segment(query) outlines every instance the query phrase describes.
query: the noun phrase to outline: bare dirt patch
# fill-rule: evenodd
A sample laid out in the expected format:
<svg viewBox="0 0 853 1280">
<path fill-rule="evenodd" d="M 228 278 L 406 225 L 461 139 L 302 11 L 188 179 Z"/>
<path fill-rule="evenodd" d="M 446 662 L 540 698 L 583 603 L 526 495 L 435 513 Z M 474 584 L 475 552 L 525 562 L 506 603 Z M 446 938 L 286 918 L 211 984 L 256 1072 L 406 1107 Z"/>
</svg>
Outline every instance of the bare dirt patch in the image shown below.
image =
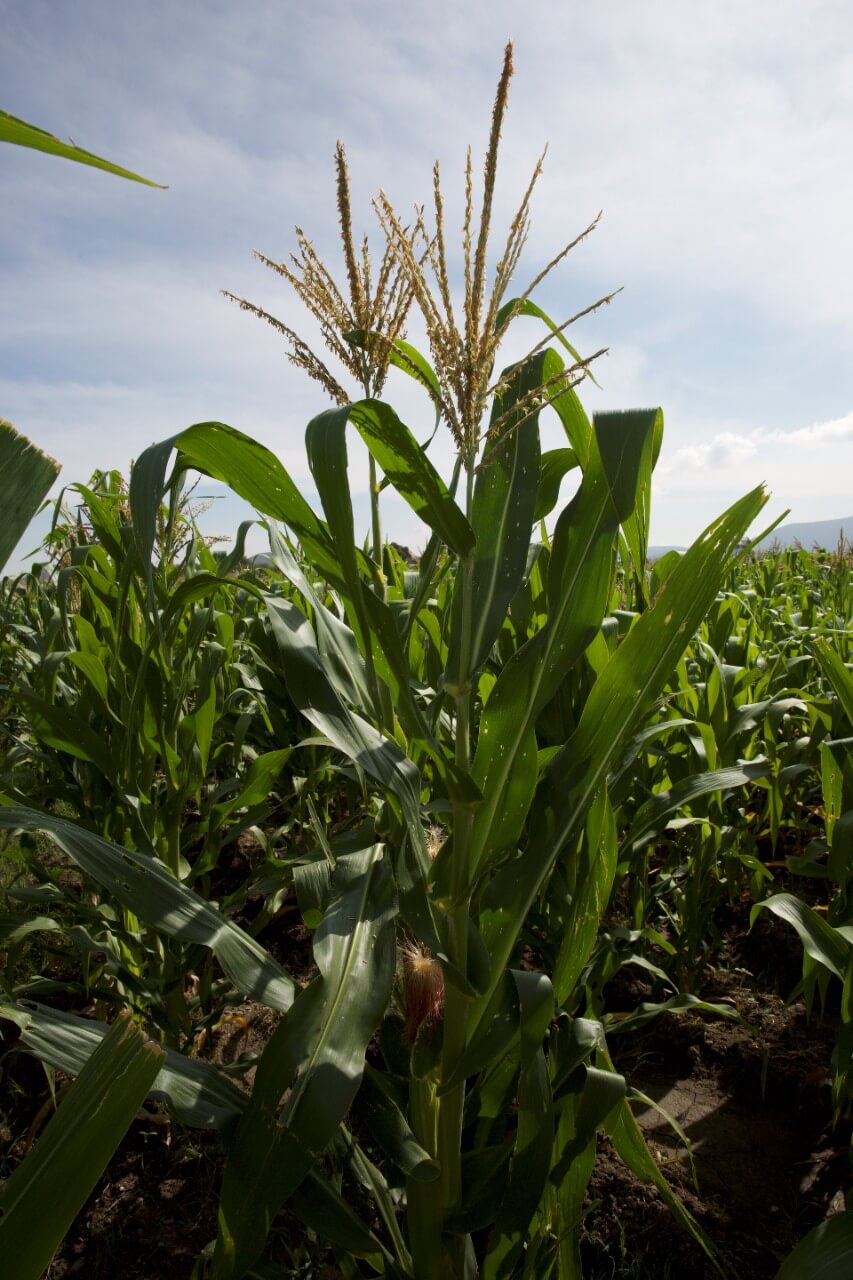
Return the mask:
<svg viewBox="0 0 853 1280">
<path fill-rule="evenodd" d="M 639 1036 L 612 1037 L 611 1048 L 628 1081 L 677 1121 L 688 1143 L 684 1142 L 662 1114 L 652 1106 L 637 1106 L 636 1115 L 650 1146 L 670 1182 L 741 1280 L 770 1280 L 797 1240 L 825 1216 L 842 1210 L 850 1182 L 848 1126 L 832 1130 L 828 1071 L 834 1037 L 832 1022 L 808 1021 L 801 1002 L 788 1007 L 775 995 L 758 991 L 740 978 L 723 976 L 705 993 L 708 998 L 726 997 L 746 1021 L 742 1024 L 696 1016 L 664 1014 Z M 590 1278 L 639 1274 L 673 1278 L 688 1273 L 696 1280 L 716 1274 L 700 1249 L 675 1223 L 656 1191 L 630 1175 L 603 1140 L 588 1199 L 586 1260 Z M 626 1270 L 630 1261 L 642 1258 L 647 1271 Z"/>
</svg>

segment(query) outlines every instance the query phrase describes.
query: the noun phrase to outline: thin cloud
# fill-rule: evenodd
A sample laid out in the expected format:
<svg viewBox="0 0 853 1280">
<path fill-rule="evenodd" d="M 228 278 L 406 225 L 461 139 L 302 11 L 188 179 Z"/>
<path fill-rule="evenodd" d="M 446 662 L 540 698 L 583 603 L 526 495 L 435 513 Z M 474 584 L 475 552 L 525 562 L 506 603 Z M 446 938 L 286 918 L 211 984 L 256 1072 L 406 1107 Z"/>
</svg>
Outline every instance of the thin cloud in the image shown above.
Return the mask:
<svg viewBox="0 0 853 1280">
<path fill-rule="evenodd" d="M 853 411 L 843 417 L 826 422 L 814 424 L 800 429 L 784 433 L 757 433 L 763 439 L 767 436 L 794 447 L 801 446 L 818 446 L 843 442 L 853 442 Z"/>
<path fill-rule="evenodd" d="M 753 439 L 733 432 L 727 431 L 718 434 L 711 440 L 703 444 L 680 448 L 662 470 L 663 474 L 680 474 L 685 470 L 720 471 L 741 465 L 758 453 L 758 447 Z"/>
<path fill-rule="evenodd" d="M 850 274 L 853 173 L 847 161 L 853 121 L 853 7 L 839 1 L 697 0 L 688 11 L 677 1 L 550 7 L 521 25 L 513 0 L 436 1 L 415 29 L 404 6 L 378 0 L 367 9 L 333 0 L 312 8 L 262 0 L 239 11 L 222 0 L 181 7 L 159 0 L 133 10 L 82 0 L 72 9 L 32 0 L 4 26 L 4 107 L 171 186 L 155 193 L 12 147 L 1 149 L 6 203 L 0 235 L 0 412 L 65 461 L 65 480 L 85 479 L 95 466 L 124 469 L 144 445 L 205 417 L 230 421 L 281 452 L 295 475 L 305 478 L 304 423 L 326 404 L 286 362 L 277 338 L 218 298 L 221 286 L 252 299 L 301 330 L 305 326 L 288 295 L 251 258 L 252 247 L 281 258 L 293 247 L 293 223 L 302 224 L 329 262 L 338 250 L 331 159 L 338 135 L 349 147 L 356 226 L 374 234 L 370 198 L 384 185 L 398 208 L 430 197 L 432 160 L 441 158 L 449 227 L 462 225 L 464 147 L 470 139 L 479 164 L 504 39 L 516 31 L 516 65 L 496 196 L 495 225 L 506 222 L 544 141 L 550 145 L 522 273 L 526 279 L 603 206 L 602 227 L 555 275 L 538 299 L 557 321 L 619 284 L 626 294 L 569 336 L 583 351 L 611 346 L 596 372 L 605 389 L 582 392 L 588 407 L 662 403 L 668 425 L 657 493 L 663 518 L 682 523 L 663 540 L 686 542 L 695 513 L 763 478 L 799 508 L 841 501 L 849 463 L 853 295 L 841 285 Z M 401 375 L 388 391 L 419 438 L 428 434 L 430 408 Z"/>
<path fill-rule="evenodd" d="M 680 448 L 660 467 L 661 476 L 682 475 L 685 471 L 718 472 L 740 467 L 754 459 L 770 456 L 771 452 L 789 451 L 802 460 L 804 449 L 817 449 L 825 452 L 841 444 L 853 444 L 853 411 L 844 417 L 787 431 L 765 428 L 758 428 L 747 434 L 730 431 L 719 432 L 706 442 Z"/>
</svg>

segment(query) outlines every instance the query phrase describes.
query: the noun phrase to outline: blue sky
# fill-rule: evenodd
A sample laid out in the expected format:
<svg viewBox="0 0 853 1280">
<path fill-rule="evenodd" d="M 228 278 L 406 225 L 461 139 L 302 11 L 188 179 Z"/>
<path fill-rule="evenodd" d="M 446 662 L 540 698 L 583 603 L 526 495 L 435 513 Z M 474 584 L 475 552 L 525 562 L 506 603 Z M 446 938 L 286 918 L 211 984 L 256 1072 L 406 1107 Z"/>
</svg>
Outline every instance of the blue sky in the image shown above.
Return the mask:
<svg viewBox="0 0 853 1280">
<path fill-rule="evenodd" d="M 685 543 L 729 502 L 763 479 L 773 491 L 770 517 L 789 506 L 798 521 L 853 513 L 853 168 L 853 7 L 846 2 L 612 0 L 606 5 L 532 0 L 522 21 L 517 3 L 434 0 L 427 8 L 387 3 L 156 2 L 131 7 L 95 0 L 64 4 L 0 0 L 0 107 L 169 185 L 159 192 L 17 148 L 0 147 L 4 207 L 0 234 L 0 413 L 63 464 L 63 482 L 85 481 L 95 467 L 126 469 L 145 446 L 199 420 L 225 420 L 274 448 L 307 492 L 312 488 L 303 448 L 304 425 L 326 405 L 320 390 L 286 362 L 280 338 L 220 297 L 221 287 L 246 296 L 311 335 L 284 283 L 252 259 L 253 247 L 280 259 L 294 247 L 293 224 L 303 226 L 329 264 L 339 263 L 332 158 L 337 137 L 346 143 L 353 182 L 354 222 L 381 243 L 370 200 L 382 186 L 401 210 L 429 198 L 432 160 L 441 160 L 450 228 L 460 224 L 465 146 L 472 143 L 479 169 L 504 42 L 513 37 L 516 66 L 499 167 L 495 249 L 544 142 L 549 145 L 519 287 L 603 208 L 600 228 L 544 284 L 536 299 L 558 320 L 620 285 L 624 293 L 570 334 L 581 350 L 610 349 L 583 397 L 589 410 L 661 404 L 667 423 L 653 506 L 652 541 Z M 385 392 L 419 436 L 427 434 L 430 407 L 402 377 Z M 385 518 L 390 534 L 417 546 L 420 536 L 404 505 L 389 503 Z M 207 527 L 225 534 L 244 513 L 220 492 Z M 529 327 L 506 346 L 508 361 L 539 337 Z M 364 489 L 364 467 L 353 449 L 353 484 Z M 435 456 L 447 470 L 452 452 L 445 442 Z"/>
</svg>

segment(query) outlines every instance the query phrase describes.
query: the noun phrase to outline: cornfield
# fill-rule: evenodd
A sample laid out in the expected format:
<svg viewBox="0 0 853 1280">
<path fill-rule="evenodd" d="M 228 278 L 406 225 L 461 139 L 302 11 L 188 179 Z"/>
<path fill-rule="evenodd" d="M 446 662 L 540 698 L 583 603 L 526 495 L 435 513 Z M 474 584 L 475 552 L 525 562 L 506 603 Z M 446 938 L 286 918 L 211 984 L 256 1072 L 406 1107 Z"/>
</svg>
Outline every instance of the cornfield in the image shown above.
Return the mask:
<svg viewBox="0 0 853 1280">
<path fill-rule="evenodd" d="M 479 217 L 471 157 L 466 168 L 461 290 L 451 283 L 441 175 L 435 168 L 432 212 L 407 225 L 384 194 L 376 202 L 383 247 L 377 266 L 354 240 L 345 152 L 335 157 L 344 269 L 341 285 L 303 234 L 289 263 L 265 260 L 310 309 L 334 361 L 247 299 L 234 301 L 280 331 L 292 358 L 331 400 L 306 426 L 306 454 L 322 510 L 314 510 L 272 451 L 223 422 L 197 423 L 145 451 L 128 480 L 100 471 L 58 510 L 40 567 L 2 583 L 0 790 L 3 1077 L 10 1100 L 27 1056 L 38 1060 L 49 1096 L 27 1143 L 13 1142 L 0 1195 L 2 1274 L 17 1280 L 42 1276 L 126 1134 L 142 1121 L 205 1134 L 215 1154 L 211 1236 L 181 1274 L 214 1280 L 275 1276 L 580 1280 L 589 1254 L 591 1178 L 604 1145 L 661 1197 L 712 1274 L 737 1274 L 738 1260 L 721 1251 L 672 1185 L 637 1118 L 645 1102 L 627 1067 L 626 1044 L 677 1018 L 743 1021 L 735 1005 L 705 992 L 720 962 L 726 912 L 795 941 L 802 970 L 792 996 L 833 1031 L 827 1115 L 838 1140 L 849 1131 L 853 1054 L 853 684 L 850 647 L 853 571 L 849 549 L 755 555 L 748 538 L 767 497 L 756 487 L 716 519 L 686 552 L 648 560 L 651 484 L 665 429 L 661 409 L 586 414 L 581 393 L 600 353 L 576 351 L 567 328 L 612 294 L 552 321 L 532 299 L 537 286 L 594 228 L 587 227 L 517 294 L 511 290 L 528 229 L 538 162 L 495 260 L 490 255 L 494 179 L 512 64 L 508 50 L 494 105 Z M 246 558 L 244 529 L 222 554 L 198 534 L 184 488 L 192 473 L 223 482 L 255 508 L 269 535 L 269 556 Z M 775 1252 L 780 1280 L 831 1273 L 853 1238 L 853 1211 L 844 1209 Z M 43 499 L 54 470 L 5 426 L 2 447 L 28 464 L 5 474 L 25 515 Z M 390 487 L 424 527 L 417 557 L 406 557 L 383 536 L 382 502 Z M 355 527 L 347 448 L 358 438 L 369 454 L 371 531 L 363 545 Z M 390 370 L 413 379 L 423 395 L 423 420 L 414 432 L 382 397 Z M 498 347 L 519 318 L 542 326 L 527 356 L 501 369 Z M 225 1031 L 258 1016 L 263 1036 L 231 1063 L 214 1052 Z M 456 449 L 452 475 L 442 476 L 429 457 L 433 429 L 448 431 Z M 643 975 L 645 998 L 624 1009 L 611 999 L 628 973 Z M 412 308 L 426 327 L 428 354 L 404 337 Z M 544 451 L 539 429 L 554 414 L 566 442 Z"/>
</svg>

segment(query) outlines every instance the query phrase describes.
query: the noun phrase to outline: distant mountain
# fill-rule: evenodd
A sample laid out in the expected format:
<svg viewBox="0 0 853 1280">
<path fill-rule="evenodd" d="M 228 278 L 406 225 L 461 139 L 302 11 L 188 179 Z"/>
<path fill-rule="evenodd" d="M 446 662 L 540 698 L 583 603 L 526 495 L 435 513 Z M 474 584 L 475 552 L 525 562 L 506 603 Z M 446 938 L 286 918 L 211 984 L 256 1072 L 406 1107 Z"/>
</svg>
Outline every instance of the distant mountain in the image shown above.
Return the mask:
<svg viewBox="0 0 853 1280">
<path fill-rule="evenodd" d="M 771 535 L 758 544 L 759 551 L 775 546 L 786 548 L 798 544 L 809 551 L 816 546 L 831 550 L 837 546 L 841 534 L 848 543 L 853 542 L 853 516 L 810 522 L 794 522 L 782 525 L 773 531 Z"/>
<path fill-rule="evenodd" d="M 653 561 L 661 558 L 669 552 L 674 550 L 682 553 L 687 549 L 683 546 L 679 545 L 657 545 L 648 547 L 647 556 L 648 560 Z"/>
</svg>

